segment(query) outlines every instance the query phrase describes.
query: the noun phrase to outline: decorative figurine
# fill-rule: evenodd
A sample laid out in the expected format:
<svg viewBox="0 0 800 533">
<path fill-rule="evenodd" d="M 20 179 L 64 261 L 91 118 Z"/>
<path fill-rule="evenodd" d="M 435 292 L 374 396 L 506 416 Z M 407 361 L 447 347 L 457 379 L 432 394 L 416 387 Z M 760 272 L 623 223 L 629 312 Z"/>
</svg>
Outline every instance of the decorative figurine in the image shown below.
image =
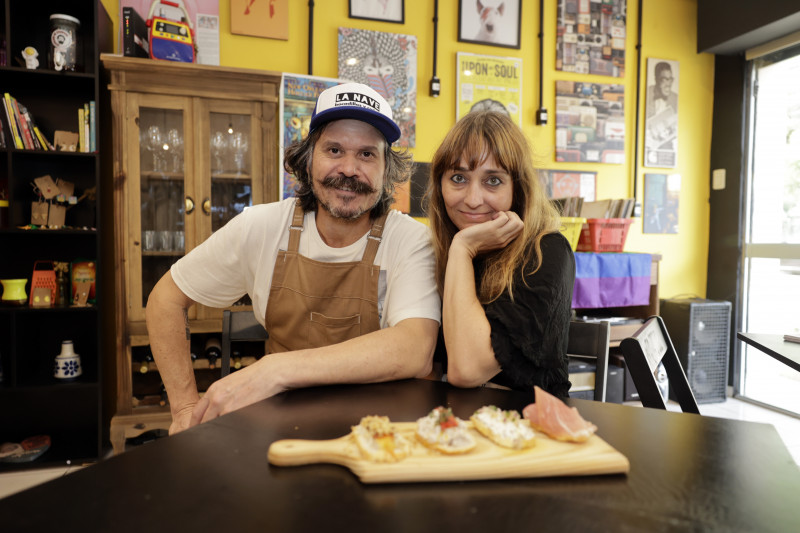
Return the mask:
<svg viewBox="0 0 800 533">
<path fill-rule="evenodd" d="M 22 53 L 27 69 L 37 69 L 39 65 L 38 56 L 38 52 L 33 46 L 28 46 L 23 49 Z"/>
</svg>

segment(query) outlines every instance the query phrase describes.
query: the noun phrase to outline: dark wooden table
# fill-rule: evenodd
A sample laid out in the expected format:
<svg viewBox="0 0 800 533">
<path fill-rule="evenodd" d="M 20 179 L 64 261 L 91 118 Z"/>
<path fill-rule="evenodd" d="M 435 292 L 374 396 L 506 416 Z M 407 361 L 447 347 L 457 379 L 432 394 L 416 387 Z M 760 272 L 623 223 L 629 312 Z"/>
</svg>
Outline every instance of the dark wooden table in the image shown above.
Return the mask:
<svg viewBox="0 0 800 533">
<path fill-rule="evenodd" d="M 599 427 L 598 434 L 630 459 L 629 475 L 460 482 L 365 485 L 342 466 L 273 467 L 266 460 L 269 443 L 282 438 L 328 439 L 343 435 L 366 414 L 385 414 L 397 421 L 413 420 L 439 405 L 449 405 L 464 419 L 481 405 L 492 404 L 508 409 L 521 409 L 533 399 L 531 394 L 488 389 L 456 389 L 444 383 L 412 380 L 374 385 L 323 387 L 287 392 L 167 439 L 160 439 L 77 472 L 0 500 L 1 531 L 117 532 L 188 531 L 391 531 L 474 531 L 482 533 L 501 531 L 606 532 L 651 531 L 795 531 L 800 521 L 800 471 L 772 425 L 580 400 L 569 401 Z"/>
<path fill-rule="evenodd" d="M 791 342 L 783 340 L 783 335 L 777 334 L 767 334 L 738 332 L 736 337 L 766 354 L 800 372 L 800 343 Z"/>
</svg>

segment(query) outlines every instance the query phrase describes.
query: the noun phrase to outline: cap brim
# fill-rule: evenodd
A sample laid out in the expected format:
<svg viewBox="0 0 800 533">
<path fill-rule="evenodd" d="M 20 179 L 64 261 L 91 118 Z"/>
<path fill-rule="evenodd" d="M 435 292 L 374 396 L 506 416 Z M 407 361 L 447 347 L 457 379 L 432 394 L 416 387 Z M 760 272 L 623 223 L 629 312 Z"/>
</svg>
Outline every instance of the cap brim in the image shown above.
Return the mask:
<svg viewBox="0 0 800 533">
<path fill-rule="evenodd" d="M 400 129 L 395 122 L 384 115 L 366 108 L 346 107 L 329 109 L 321 112 L 312 118 L 310 125 L 310 130 L 312 131 L 326 123 L 334 120 L 345 119 L 359 120 L 368 123 L 380 131 L 390 145 L 401 137 Z"/>
</svg>

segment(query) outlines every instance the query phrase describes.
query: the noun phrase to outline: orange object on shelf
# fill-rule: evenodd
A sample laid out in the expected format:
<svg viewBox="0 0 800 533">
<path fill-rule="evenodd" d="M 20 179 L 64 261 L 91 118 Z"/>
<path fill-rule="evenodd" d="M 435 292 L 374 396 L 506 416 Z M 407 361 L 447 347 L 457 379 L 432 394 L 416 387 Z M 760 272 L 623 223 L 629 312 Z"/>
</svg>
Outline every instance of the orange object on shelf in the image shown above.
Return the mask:
<svg viewBox="0 0 800 533">
<path fill-rule="evenodd" d="M 619 218 L 597 219 L 589 218 L 583 226 L 577 248 L 577 252 L 622 252 L 630 225 L 633 220 L 628 218 Z"/>
<path fill-rule="evenodd" d="M 52 307 L 56 294 L 56 275 L 53 262 L 46 260 L 37 260 L 34 264 L 30 290 L 29 305 L 36 307 Z M 36 302 L 34 293 L 37 288 L 50 289 L 50 297 L 49 301 L 43 302 Z"/>
</svg>

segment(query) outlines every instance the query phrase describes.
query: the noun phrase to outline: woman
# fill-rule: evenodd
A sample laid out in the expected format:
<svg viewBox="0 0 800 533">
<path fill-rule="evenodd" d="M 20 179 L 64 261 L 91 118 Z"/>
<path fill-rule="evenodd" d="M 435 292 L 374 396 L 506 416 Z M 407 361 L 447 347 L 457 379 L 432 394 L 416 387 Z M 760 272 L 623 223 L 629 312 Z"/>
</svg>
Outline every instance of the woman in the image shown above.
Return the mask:
<svg viewBox="0 0 800 533">
<path fill-rule="evenodd" d="M 442 328 L 447 355 L 447 380 L 456 386 L 473 387 L 489 381 L 516 389 L 529 390 L 535 385 L 559 397 L 567 397 L 570 386 L 566 351 L 576 262 L 569 243 L 559 232 L 560 220 L 557 212 L 546 196 L 532 164 L 530 148 L 520 128 L 506 116 L 495 112 L 471 112 L 461 119 L 447 135 L 433 158 L 426 199 L 436 257 L 437 281 L 443 300 Z"/>
</svg>

